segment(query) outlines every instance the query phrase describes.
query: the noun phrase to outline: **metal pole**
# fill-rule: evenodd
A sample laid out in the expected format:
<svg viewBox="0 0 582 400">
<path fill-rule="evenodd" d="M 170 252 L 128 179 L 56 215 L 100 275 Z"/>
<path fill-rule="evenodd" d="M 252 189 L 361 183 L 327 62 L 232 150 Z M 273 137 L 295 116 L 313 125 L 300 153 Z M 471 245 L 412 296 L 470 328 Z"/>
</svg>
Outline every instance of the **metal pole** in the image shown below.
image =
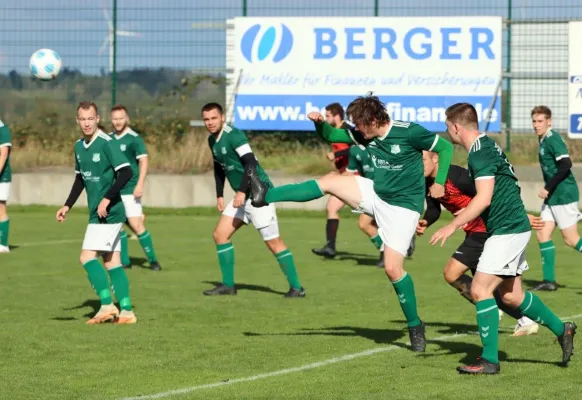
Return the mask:
<svg viewBox="0 0 582 400">
<path fill-rule="evenodd" d="M 111 99 L 112 107 L 117 103 L 116 99 L 117 79 L 116 73 L 117 51 L 117 43 L 116 39 L 117 35 L 117 0 L 113 0 L 112 20 L 113 30 L 112 39 L 111 37 L 112 43 L 111 43 L 113 50 L 113 59 L 111 75 Z"/>
<path fill-rule="evenodd" d="M 512 117 L 511 112 L 511 84 L 513 78 L 509 77 L 507 83 L 507 100 L 506 105 L 507 109 L 506 134 L 506 152 L 511 152 L 511 121 Z M 511 58 L 512 36 L 511 32 L 512 22 L 512 0 L 508 0 L 508 6 L 507 29 L 507 73 L 511 73 Z"/>
<path fill-rule="evenodd" d="M 247 0 L 242 0 L 242 16 L 246 17 L 247 15 Z"/>
<path fill-rule="evenodd" d="M 374 0 L 374 16 L 377 17 L 379 16 L 379 0 Z"/>
</svg>

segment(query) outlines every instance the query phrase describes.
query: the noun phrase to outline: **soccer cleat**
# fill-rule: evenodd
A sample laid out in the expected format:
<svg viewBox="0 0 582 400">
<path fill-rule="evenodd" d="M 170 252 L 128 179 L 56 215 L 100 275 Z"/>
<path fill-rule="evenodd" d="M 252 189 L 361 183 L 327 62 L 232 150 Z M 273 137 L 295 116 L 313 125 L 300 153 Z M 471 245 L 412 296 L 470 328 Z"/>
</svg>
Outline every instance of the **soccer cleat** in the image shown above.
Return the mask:
<svg viewBox="0 0 582 400">
<path fill-rule="evenodd" d="M 500 371 L 500 364 L 490 362 L 480 357 L 478 357 L 476 362 L 473 364 L 462 366 L 457 367 L 457 371 L 461 374 L 477 375 L 486 374 L 498 374 Z"/>
<path fill-rule="evenodd" d="M 424 352 L 427 344 L 425 336 L 425 325 L 421 320 L 421 324 L 414 327 L 409 327 L 409 335 L 411 346 L 411 350 L 415 352 Z"/>
<path fill-rule="evenodd" d="M 10 253 L 10 250 L 8 246 L 0 245 L 0 253 Z"/>
<path fill-rule="evenodd" d="M 322 256 L 328 259 L 332 259 L 336 256 L 336 252 L 335 249 L 327 245 L 323 247 L 318 249 L 312 249 L 312 253 L 319 256 Z"/>
<path fill-rule="evenodd" d="M 214 288 L 209 290 L 204 291 L 203 294 L 208 296 L 225 295 L 236 295 L 237 291 L 235 287 L 229 287 L 223 284 L 220 284 Z"/>
<path fill-rule="evenodd" d="M 539 325 L 535 322 L 526 317 L 522 317 L 522 318 L 518 320 L 518 324 L 515 327 L 512 336 L 516 337 L 537 334 L 539 330 Z"/>
<path fill-rule="evenodd" d="M 577 325 L 573 322 L 564 322 L 564 333 L 558 337 L 558 341 L 562 349 L 562 364 L 566 367 L 573 353 L 574 347 L 574 336 L 576 333 Z"/>
<path fill-rule="evenodd" d="M 376 267 L 382 269 L 384 269 L 385 264 L 384 263 L 384 252 L 382 251 L 381 250 L 378 261 L 376 264 Z"/>
<path fill-rule="evenodd" d="M 301 298 L 306 296 L 305 291 L 303 287 L 301 287 L 301 289 L 290 288 L 288 292 L 285 294 L 284 295 L 285 298 Z"/>
<path fill-rule="evenodd" d="M 151 262 L 150 265 L 149 269 L 152 270 L 156 271 L 160 271 L 162 269 L 161 266 L 158 261 L 154 261 L 156 262 Z"/>
<path fill-rule="evenodd" d="M 251 205 L 254 207 L 263 207 L 268 205 L 265 200 L 266 195 L 268 190 L 268 186 L 260 180 L 255 167 L 253 166 L 248 168 L 248 178 L 251 197 Z"/>
<path fill-rule="evenodd" d="M 113 303 L 108 305 L 102 305 L 97 313 L 91 319 L 86 322 L 90 325 L 93 324 L 99 324 L 107 322 L 112 321 L 119 315 L 119 311 Z"/>
<path fill-rule="evenodd" d="M 533 287 L 531 290 L 546 291 L 556 291 L 558 288 L 556 282 L 542 281 Z"/>
<path fill-rule="evenodd" d="M 406 254 L 406 257 L 409 258 L 413 255 L 415 250 L 415 246 L 416 236 L 413 236 Z"/>
<path fill-rule="evenodd" d="M 114 324 L 135 324 L 137 321 L 137 319 L 134 312 L 132 311 L 122 310 L 119 315 L 114 321 Z"/>
</svg>

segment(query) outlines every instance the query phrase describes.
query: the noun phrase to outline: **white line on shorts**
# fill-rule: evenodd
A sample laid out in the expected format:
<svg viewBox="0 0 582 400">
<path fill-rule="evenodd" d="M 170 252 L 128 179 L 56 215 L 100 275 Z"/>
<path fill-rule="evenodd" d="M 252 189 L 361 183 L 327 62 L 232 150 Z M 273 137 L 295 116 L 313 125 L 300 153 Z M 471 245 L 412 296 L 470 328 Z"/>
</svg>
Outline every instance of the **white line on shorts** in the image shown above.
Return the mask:
<svg viewBox="0 0 582 400">
<path fill-rule="evenodd" d="M 195 386 L 147 395 L 123 398 L 119 400 L 139 400 L 156 399 L 186 394 L 199 390 L 208 389 L 240 383 L 249 382 L 303 371 L 327 366 L 327 365 L 339 363 L 352 360 L 357 358 L 366 357 L 376 354 L 401 349 L 402 347 L 394 345 L 383 347 L 378 347 L 363 351 L 308 364 L 302 366 L 284 369 L 256 375 L 248 377 L 222 381 L 214 383 Z M 433 339 L 429 339 L 429 341 L 439 341 L 466 336 L 470 334 L 475 334 L 476 332 L 471 333 L 464 333 L 441 336 Z M 563 320 L 570 320 L 582 317 L 582 314 L 575 315 L 561 318 Z"/>
</svg>

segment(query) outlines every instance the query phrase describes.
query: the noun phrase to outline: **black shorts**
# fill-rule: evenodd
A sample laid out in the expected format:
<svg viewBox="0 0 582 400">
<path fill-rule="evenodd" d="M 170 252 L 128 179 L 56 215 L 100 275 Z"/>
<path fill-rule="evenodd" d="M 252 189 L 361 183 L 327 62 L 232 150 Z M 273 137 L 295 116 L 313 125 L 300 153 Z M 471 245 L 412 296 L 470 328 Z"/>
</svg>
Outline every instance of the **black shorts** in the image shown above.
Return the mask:
<svg viewBox="0 0 582 400">
<path fill-rule="evenodd" d="M 477 232 L 468 235 L 452 256 L 453 258 L 466 266 L 474 272 L 476 270 L 479 260 L 484 248 L 485 243 L 489 236 L 489 234 L 484 232 Z"/>
</svg>

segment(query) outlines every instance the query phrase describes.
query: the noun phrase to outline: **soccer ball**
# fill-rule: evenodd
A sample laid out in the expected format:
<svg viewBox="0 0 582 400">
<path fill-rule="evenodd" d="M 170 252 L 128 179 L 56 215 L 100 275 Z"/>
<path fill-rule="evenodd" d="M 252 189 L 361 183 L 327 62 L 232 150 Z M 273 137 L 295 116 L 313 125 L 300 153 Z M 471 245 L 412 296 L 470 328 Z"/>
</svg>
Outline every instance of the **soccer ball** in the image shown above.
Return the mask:
<svg viewBox="0 0 582 400">
<path fill-rule="evenodd" d="M 30 72 L 36 77 L 41 80 L 54 80 L 58 75 L 62 66 L 62 62 L 58 53 L 50 49 L 41 49 L 34 52 L 30 59 Z"/>
</svg>

